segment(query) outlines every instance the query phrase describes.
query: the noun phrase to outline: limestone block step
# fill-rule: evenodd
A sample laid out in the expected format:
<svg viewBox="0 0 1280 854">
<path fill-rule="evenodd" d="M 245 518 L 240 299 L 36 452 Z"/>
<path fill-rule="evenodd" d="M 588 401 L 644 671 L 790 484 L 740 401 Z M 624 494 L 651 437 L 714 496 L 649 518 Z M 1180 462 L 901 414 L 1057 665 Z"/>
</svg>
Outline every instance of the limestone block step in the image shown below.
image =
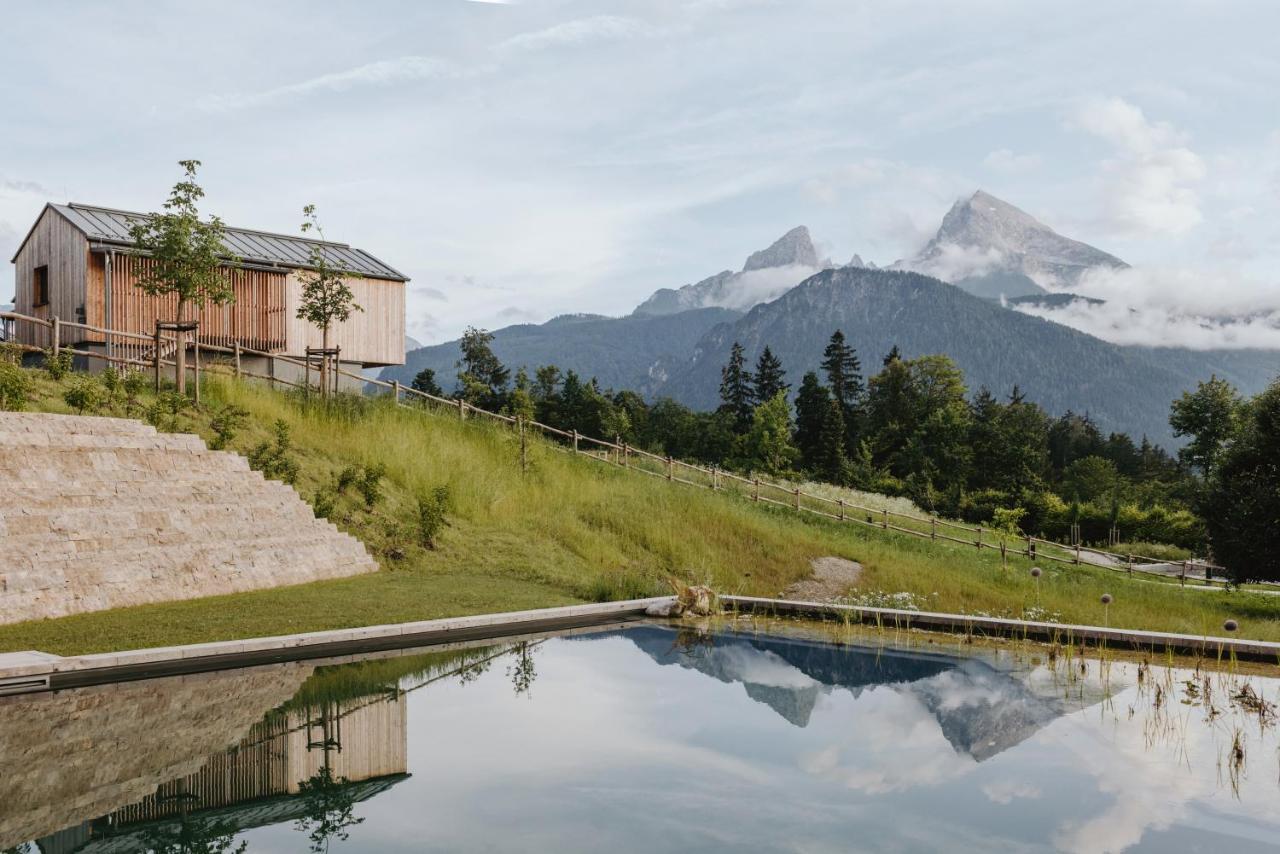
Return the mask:
<svg viewBox="0 0 1280 854">
<path fill-rule="evenodd" d="M 7 475 L 0 512 L 0 624 L 109 608 L 259 589 L 377 571 L 377 564 L 361 543 L 315 515 L 294 489 L 250 470 L 245 459 L 233 453 L 210 451 L 197 436 L 158 433 L 150 426 L 128 420 L 0 412 L 0 465 Z"/>
<path fill-rule="evenodd" d="M 27 431 L 43 433 L 59 432 L 95 435 L 118 434 L 147 435 L 157 433 L 155 426 L 131 419 L 24 412 L 0 412 L 0 431 Z"/>
</svg>

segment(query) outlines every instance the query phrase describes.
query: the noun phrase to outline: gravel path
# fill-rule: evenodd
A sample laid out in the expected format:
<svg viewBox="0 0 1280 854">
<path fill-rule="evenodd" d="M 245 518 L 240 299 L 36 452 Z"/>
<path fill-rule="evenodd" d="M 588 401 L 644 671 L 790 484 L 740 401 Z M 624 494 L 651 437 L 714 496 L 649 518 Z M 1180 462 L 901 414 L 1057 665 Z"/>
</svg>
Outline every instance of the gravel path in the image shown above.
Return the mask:
<svg viewBox="0 0 1280 854">
<path fill-rule="evenodd" d="M 815 559 L 811 562 L 812 575 L 792 584 L 783 591 L 784 598 L 797 600 L 819 602 L 830 602 L 845 596 L 858 581 L 863 568 L 861 564 L 855 561 L 838 557 L 829 556 Z"/>
</svg>

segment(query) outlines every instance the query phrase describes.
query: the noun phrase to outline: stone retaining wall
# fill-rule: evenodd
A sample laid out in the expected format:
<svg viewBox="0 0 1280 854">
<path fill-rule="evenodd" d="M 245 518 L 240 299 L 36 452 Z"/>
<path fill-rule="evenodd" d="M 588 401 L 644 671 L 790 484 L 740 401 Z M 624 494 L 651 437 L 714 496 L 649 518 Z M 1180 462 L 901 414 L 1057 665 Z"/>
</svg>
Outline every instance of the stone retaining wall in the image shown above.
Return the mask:
<svg viewBox="0 0 1280 854">
<path fill-rule="evenodd" d="M 282 586 L 376 571 L 378 565 L 358 541 L 316 516 L 289 485 L 265 480 L 235 453 L 210 451 L 196 435 L 158 433 L 148 425 L 125 419 L 0 412 L 0 472 L 4 485 L 0 509 L 0 624 L 129 606 Z"/>
</svg>

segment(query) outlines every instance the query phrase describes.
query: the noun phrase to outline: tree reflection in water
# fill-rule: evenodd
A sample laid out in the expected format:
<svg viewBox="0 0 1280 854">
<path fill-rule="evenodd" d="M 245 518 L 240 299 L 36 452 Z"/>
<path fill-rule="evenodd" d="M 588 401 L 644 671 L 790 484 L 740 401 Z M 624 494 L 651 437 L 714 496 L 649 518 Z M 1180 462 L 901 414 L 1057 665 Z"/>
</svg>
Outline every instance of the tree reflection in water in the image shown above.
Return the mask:
<svg viewBox="0 0 1280 854">
<path fill-rule="evenodd" d="M 532 685 L 536 678 L 536 670 L 532 652 L 536 644 L 521 642 L 514 649 L 514 661 L 507 669 L 507 675 L 510 679 L 516 695 L 524 695 L 528 696 Z"/>
<path fill-rule="evenodd" d="M 145 850 L 154 854 L 243 854 L 247 849 L 247 841 L 235 846 L 236 828 L 233 823 L 188 816 L 184 811 L 176 824 L 166 823 L 148 829 L 143 835 Z"/>
<path fill-rule="evenodd" d="M 327 852 L 332 840 L 346 841 L 349 836 L 348 828 L 363 823 L 365 819 L 354 815 L 354 791 L 346 777 L 335 778 L 327 762 L 310 778 L 299 783 L 299 790 L 306 804 L 306 814 L 297 820 L 295 829 L 307 833 L 311 852 Z"/>
</svg>

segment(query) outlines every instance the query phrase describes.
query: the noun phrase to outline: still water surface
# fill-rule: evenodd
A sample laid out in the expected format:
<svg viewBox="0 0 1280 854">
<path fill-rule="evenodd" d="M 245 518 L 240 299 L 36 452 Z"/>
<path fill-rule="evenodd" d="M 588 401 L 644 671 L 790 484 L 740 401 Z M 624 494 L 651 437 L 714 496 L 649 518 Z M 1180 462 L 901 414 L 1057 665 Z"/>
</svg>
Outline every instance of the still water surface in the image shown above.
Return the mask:
<svg viewBox="0 0 1280 854">
<path fill-rule="evenodd" d="M 709 633 L 648 624 L 450 652 L 400 653 L 324 667 L 300 663 L 0 700 L 0 850 L 63 852 L 774 851 L 1034 851 L 1253 852 L 1280 847 L 1280 755 L 1273 721 L 1280 683 L 1266 675 L 1186 669 L 1047 654 L 1044 647 L 995 651 L 905 637 L 832 637 L 820 630 L 745 624 Z"/>
</svg>

